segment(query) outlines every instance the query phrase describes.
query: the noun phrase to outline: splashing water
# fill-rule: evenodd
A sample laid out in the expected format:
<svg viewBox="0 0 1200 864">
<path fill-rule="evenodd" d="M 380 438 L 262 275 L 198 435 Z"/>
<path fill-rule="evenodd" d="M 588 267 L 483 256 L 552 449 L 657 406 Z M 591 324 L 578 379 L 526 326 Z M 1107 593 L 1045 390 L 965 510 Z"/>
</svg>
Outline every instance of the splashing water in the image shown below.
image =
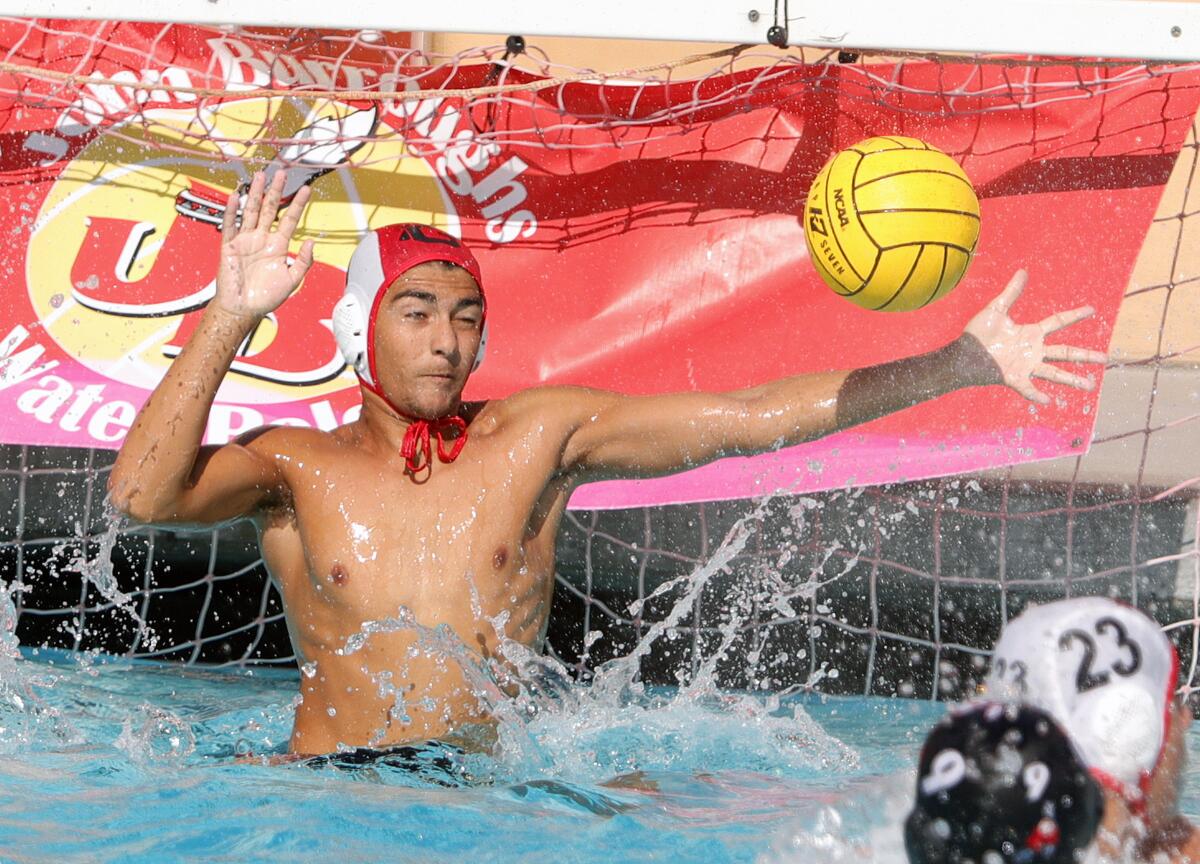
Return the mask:
<svg viewBox="0 0 1200 864">
<path fill-rule="evenodd" d="M 70 721 L 62 710 L 49 702 L 45 695 L 59 680 L 58 676 L 24 662 L 16 634 L 17 615 L 14 596 L 27 588 L 23 584 L 13 581 L 0 584 L 0 752 L 19 752 L 23 749 L 34 748 L 48 740 L 73 745 L 82 743 L 87 739 Z M 79 522 L 75 523 L 77 550 L 58 572 L 77 572 L 111 604 L 129 616 L 145 635 L 143 643 L 151 651 L 156 647 L 157 636 L 138 611 L 132 598 L 119 589 L 111 560 L 113 551 L 126 524 L 111 506 L 106 506 L 105 519 L 106 528 L 95 542 L 95 554 L 88 557 L 89 539 Z M 75 658 L 79 668 L 93 674 L 94 653 L 80 652 Z M 65 558 L 69 548 L 67 543 L 51 547 L 54 558 Z"/>
<path fill-rule="evenodd" d="M 120 590 L 112 562 L 112 557 L 121 536 L 130 526 L 129 522 L 106 501 L 103 520 L 104 530 L 98 535 L 89 535 L 81 522 L 75 521 L 73 542 L 60 542 L 51 547 L 53 559 L 63 559 L 62 567 L 52 569 L 59 573 L 78 573 L 83 579 L 85 588 L 90 585 L 115 609 L 127 615 L 142 635 L 141 643 L 145 650 L 152 652 L 157 648 L 158 636 L 139 611 L 134 598 Z M 94 553 L 89 555 L 89 550 L 94 544 Z"/>
<path fill-rule="evenodd" d="M 67 729 L 57 722 L 57 711 L 47 706 L 37 693 L 37 687 L 53 687 L 53 677 L 24 669 L 15 630 L 17 615 L 12 595 L 20 588 L 9 584 L 0 593 L 0 753 L 21 752 L 35 737 L 34 726 L 51 722 L 53 737 L 60 739 L 67 737 Z"/>
<path fill-rule="evenodd" d="M 195 751 L 196 743 L 194 734 L 189 724 L 174 713 L 149 704 L 142 704 L 139 708 L 140 717 L 127 717 L 123 720 L 121 733 L 113 744 L 123 751 L 134 761 L 140 763 L 152 762 L 180 764 Z"/>
<path fill-rule="evenodd" d="M 726 573 L 757 531 L 755 513 L 733 527 L 709 562 L 653 593 L 679 597 L 664 619 L 653 624 L 629 654 L 598 667 L 589 683 L 576 683 L 562 664 L 507 637 L 508 615 L 485 616 L 475 596 L 475 615 L 496 632 L 497 656 L 485 660 L 446 627 L 423 627 L 409 609 L 366 624 L 342 645 L 342 655 L 358 655 L 378 633 L 415 633 L 414 651 L 461 668 L 475 694 L 499 722 L 496 756 L 470 756 L 470 769 L 483 785 L 442 790 L 415 776 L 378 767 L 352 773 L 266 765 L 237 757 L 284 751 L 296 702 L 296 678 L 317 671 L 307 664 L 294 674 L 260 670 L 232 674 L 16 647 L 12 588 L 0 595 L 0 753 L 0 856 L 17 847 L 30 860 L 236 860 L 307 861 L 333 854 L 347 860 L 686 860 L 786 862 L 901 861 L 900 826 L 912 790 L 911 767 L 920 743 L 941 706 L 905 700 L 818 698 L 802 694 L 730 692 L 719 687 L 720 673 L 755 604 L 798 618 L 793 603 L 813 600 L 825 560 L 813 567 L 806 582 L 788 585 L 778 575 L 789 553 L 744 583 L 701 661 L 672 688 L 651 688 L 640 681 L 641 662 L 656 645 L 677 639 L 708 585 Z M 393 721 L 402 722 L 416 702 L 402 694 L 403 668 L 370 671 L 380 693 L 394 702 Z M 813 505 L 802 500 L 792 506 L 793 520 L 800 526 Z M 94 566 L 84 571 L 93 585 L 106 571 Z"/>
<path fill-rule="evenodd" d="M 618 775 L 649 771 L 669 771 L 685 764 L 714 764 L 730 757 L 749 770 L 776 772 L 784 768 L 815 769 L 834 773 L 852 771 L 860 765 L 856 752 L 815 723 L 798 703 L 788 703 L 778 694 L 729 693 L 718 688 L 718 663 L 725 659 L 756 604 L 768 600 L 789 616 L 798 617 L 788 599 L 811 596 L 823 583 L 814 578 L 788 593 L 767 575 L 778 568 L 766 568 L 757 590 L 745 590 L 720 629 L 720 643 L 689 677 L 681 671 L 678 689 L 648 688 L 640 682 L 641 663 L 660 641 L 674 641 L 713 577 L 727 573 L 758 528 L 765 503 L 736 523 L 707 563 L 659 587 L 646 600 L 683 591 L 665 618 L 650 625 L 633 650 L 596 668 L 588 685 L 572 683 L 569 671 L 552 657 L 537 652 L 507 636 L 508 612 L 486 616 L 475 591 L 471 602 L 476 619 L 489 624 L 497 636 L 497 657 L 488 661 L 469 647 L 447 626 L 423 627 L 410 609 L 401 607 L 393 617 L 366 622 L 341 646 L 340 655 L 356 654 L 377 634 L 401 632 L 416 634 L 416 650 L 443 666 L 451 662 L 461 669 L 480 704 L 498 721 L 496 759 L 487 761 L 486 774 L 497 782 L 517 780 L 537 771 L 576 782 L 597 782 Z M 393 684 L 393 670 L 364 669 L 384 695 L 393 697 L 392 720 L 406 720 L 412 693 L 405 697 Z M 816 502 L 805 498 L 792 507 L 792 517 L 799 525 Z M 629 610 L 637 617 L 645 603 L 637 602 Z"/>
<path fill-rule="evenodd" d="M 876 864 L 907 864 L 900 828 L 911 804 L 911 788 L 915 781 L 911 773 L 905 772 L 882 778 L 872 778 L 869 785 L 860 781 L 849 785 L 851 792 L 836 806 L 822 806 L 805 818 L 795 820 L 776 835 L 770 849 L 758 857 L 758 864 L 835 864 L 870 861 Z"/>
</svg>

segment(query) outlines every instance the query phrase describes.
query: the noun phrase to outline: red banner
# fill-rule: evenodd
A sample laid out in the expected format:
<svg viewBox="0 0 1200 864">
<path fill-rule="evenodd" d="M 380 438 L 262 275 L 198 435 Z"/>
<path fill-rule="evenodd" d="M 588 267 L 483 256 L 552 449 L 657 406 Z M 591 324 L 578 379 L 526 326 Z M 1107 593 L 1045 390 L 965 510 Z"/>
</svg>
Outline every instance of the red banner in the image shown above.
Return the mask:
<svg viewBox="0 0 1200 864">
<path fill-rule="evenodd" d="M 186 341 L 212 291 L 220 217 L 227 195 L 272 161 L 289 163 L 293 182 L 310 182 L 315 192 L 296 241 L 316 237 L 316 262 L 304 285 L 248 340 L 221 389 L 206 434 L 215 443 L 264 422 L 331 427 L 357 415 L 357 385 L 337 352 L 328 321 L 352 248 L 365 229 L 400 220 L 427 221 L 462 236 L 480 256 L 489 298 L 489 353 L 466 396 L 487 399 L 539 384 L 577 384 L 636 393 L 734 389 L 786 375 L 884 362 L 944 345 L 1023 265 L 1032 279 L 1013 316 L 1026 321 L 1088 302 L 1098 314 L 1056 338 L 1104 350 L 1126 282 L 1200 98 L 1195 74 L 1083 66 L 951 65 L 929 62 L 759 69 L 677 84 L 576 83 L 469 105 L 443 96 L 400 102 L 303 98 L 304 89 L 391 90 L 413 75 L 424 90 L 493 84 L 497 68 L 488 64 L 398 69 L 379 46 L 336 52 L 194 27 L 9 22 L 0 26 L 5 58 L 36 71 L 0 76 L 0 171 L 10 206 L 0 209 L 0 263 L 10 279 L 0 311 L 0 437 L 10 443 L 118 447 L 140 404 Z M 799 218 L 810 179 L 833 151 L 882 133 L 920 137 L 959 159 L 982 198 L 982 241 L 964 282 L 946 298 L 916 313 L 873 313 L 853 306 L 824 287 L 808 261 Z M 578 490 L 572 506 L 614 507 L 818 489 L 940 475 L 1084 451 L 1095 419 L 1096 395 L 1047 384 L 1056 402 L 1038 409 L 1001 387 L 963 391 L 819 442 L 653 481 L 601 483 Z M 248 88 L 295 88 L 296 98 L 266 98 Z M 37 70 L 70 72 L 80 83 L 71 87 Z M 505 83 L 531 80 L 509 69 Z"/>
</svg>

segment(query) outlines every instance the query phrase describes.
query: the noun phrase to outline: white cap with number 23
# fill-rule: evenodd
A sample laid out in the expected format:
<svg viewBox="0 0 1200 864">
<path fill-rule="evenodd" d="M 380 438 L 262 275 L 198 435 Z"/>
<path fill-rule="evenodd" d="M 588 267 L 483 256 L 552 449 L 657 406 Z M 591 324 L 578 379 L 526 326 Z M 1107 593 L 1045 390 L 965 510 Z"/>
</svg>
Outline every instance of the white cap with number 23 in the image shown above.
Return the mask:
<svg viewBox="0 0 1200 864">
<path fill-rule="evenodd" d="M 986 687 L 987 698 L 1029 703 L 1047 712 L 1063 727 L 1098 780 L 1133 803 L 1141 802 L 1148 780 L 1159 763 L 1169 728 L 1172 696 L 1178 681 L 1177 653 L 1156 622 L 1134 608 L 1107 598 L 1090 597 L 1070 599 L 1033 607 L 1008 623 L 995 647 Z"/>
</svg>

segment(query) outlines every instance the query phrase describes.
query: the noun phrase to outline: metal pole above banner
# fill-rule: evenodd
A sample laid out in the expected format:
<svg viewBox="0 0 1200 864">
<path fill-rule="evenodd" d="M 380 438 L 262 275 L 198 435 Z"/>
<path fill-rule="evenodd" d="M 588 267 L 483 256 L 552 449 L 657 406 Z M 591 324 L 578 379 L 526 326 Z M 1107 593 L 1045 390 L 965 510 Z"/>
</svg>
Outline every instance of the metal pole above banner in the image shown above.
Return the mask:
<svg viewBox="0 0 1200 864">
<path fill-rule="evenodd" d="M 744 43 L 894 51 L 931 51 L 1141 59 L 1158 61 L 1200 60 L 1200 3 L 1165 0 L 975 0 L 825 0 L 803 3 L 792 0 L 623 0 L 566 3 L 561 0 L 527 0 L 519 4 L 499 4 L 489 0 L 457 0 L 453 3 L 341 4 L 335 10 L 324 0 L 150 0 L 132 5 L 124 0 L 0 0 L 0 15 L 23 17 L 179 22 L 215 25 L 253 25 L 408 31 L 456 32 Z"/>
</svg>

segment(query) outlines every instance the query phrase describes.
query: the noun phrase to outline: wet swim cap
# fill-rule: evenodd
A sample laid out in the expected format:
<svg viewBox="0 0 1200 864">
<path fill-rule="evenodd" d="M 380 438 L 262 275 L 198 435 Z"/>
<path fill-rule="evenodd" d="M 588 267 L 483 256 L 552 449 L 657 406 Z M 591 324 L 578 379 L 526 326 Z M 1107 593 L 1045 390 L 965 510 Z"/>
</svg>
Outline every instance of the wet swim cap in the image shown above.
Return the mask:
<svg viewBox="0 0 1200 864">
<path fill-rule="evenodd" d="M 1158 625 L 1136 609 L 1107 598 L 1074 598 L 1031 608 L 1008 623 L 997 643 L 986 687 L 989 698 L 1027 702 L 1049 712 L 1071 736 L 1088 766 L 1102 783 L 1134 805 L 1141 801 L 1149 778 L 1158 765 L 1169 732 L 1171 700 L 1178 680 L 1178 660 L 1175 650 Z"/>
<path fill-rule="evenodd" d="M 334 335 L 342 354 L 364 383 L 378 394 L 374 355 L 374 326 L 380 302 L 387 288 L 404 273 L 421 264 L 433 261 L 445 261 L 464 269 L 473 277 L 482 294 L 483 284 L 479 264 L 471 252 L 454 237 L 428 225 L 401 223 L 370 231 L 355 249 L 348 266 L 345 293 L 333 309 L 332 322 Z M 483 330 L 474 368 L 478 368 L 484 356 L 487 333 L 485 304 Z"/>
<path fill-rule="evenodd" d="M 1103 794 L 1065 735 L 1048 714 L 1030 706 L 978 703 L 953 711 L 929 733 L 920 755 L 915 803 L 905 823 L 905 845 L 910 864 L 1033 864 L 1039 862 L 1070 864 L 1081 860 L 1096 831 L 1103 813 Z"/>
</svg>

